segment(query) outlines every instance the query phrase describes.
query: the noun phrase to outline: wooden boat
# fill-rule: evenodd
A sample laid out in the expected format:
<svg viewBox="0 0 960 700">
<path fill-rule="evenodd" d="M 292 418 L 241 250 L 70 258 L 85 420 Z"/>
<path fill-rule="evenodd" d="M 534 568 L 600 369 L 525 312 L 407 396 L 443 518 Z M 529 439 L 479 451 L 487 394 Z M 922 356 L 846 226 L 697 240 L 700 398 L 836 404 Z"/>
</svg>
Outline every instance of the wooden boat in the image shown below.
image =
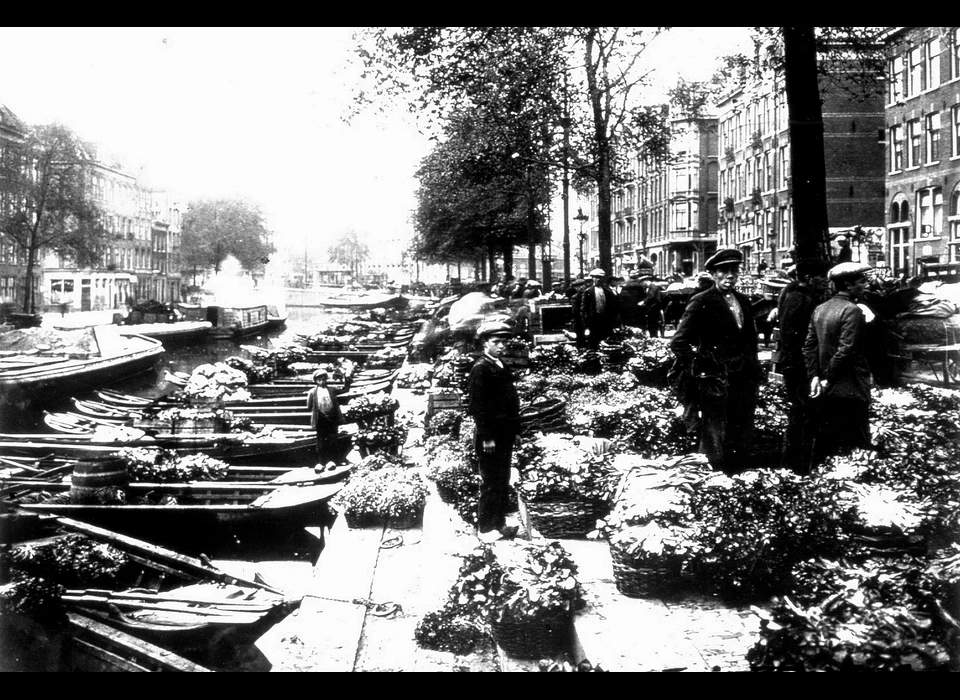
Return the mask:
<svg viewBox="0 0 960 700">
<path fill-rule="evenodd" d="M 267 303 L 267 330 L 273 330 L 283 328 L 286 324 L 288 317 L 288 313 L 283 305 L 275 303 Z"/>
<path fill-rule="evenodd" d="M 65 628 L 53 630 L 30 617 L 20 613 L 5 614 L 0 623 L 0 647 L 4 652 L 0 657 L 0 672 L 212 672 L 212 669 L 196 663 L 170 650 L 76 612 L 68 612 Z"/>
<path fill-rule="evenodd" d="M 207 319 L 214 325 L 210 332 L 213 337 L 219 339 L 235 339 L 264 332 L 269 326 L 268 312 L 266 303 L 241 306 L 207 306 Z"/>
<path fill-rule="evenodd" d="M 69 485 L 42 484 L 8 490 L 4 507 L 25 512 L 67 517 L 130 536 L 142 538 L 191 555 L 212 554 L 240 543 L 278 546 L 304 537 L 304 527 L 322 528 L 330 526 L 333 519 L 327 502 L 343 487 L 341 482 L 299 485 L 225 484 L 207 482 L 200 484 L 131 484 L 122 489 L 128 502 L 77 504 L 67 502 Z M 42 502 L 31 502 L 55 491 L 62 495 Z"/>
<path fill-rule="evenodd" d="M 188 321 L 184 320 L 164 323 L 142 323 L 119 327 L 121 335 L 138 334 L 158 340 L 166 347 L 196 343 L 201 342 L 209 337 L 213 325 L 208 321 Z"/>
<path fill-rule="evenodd" d="M 385 292 L 344 292 L 323 296 L 317 296 L 312 299 L 314 305 L 325 307 L 353 309 L 394 308 L 399 308 L 407 304 L 408 300 L 400 294 Z"/>
<path fill-rule="evenodd" d="M 134 333 L 121 335 L 116 326 L 99 326 L 91 329 L 82 329 L 77 333 L 88 333 L 95 343 L 96 351 L 84 355 L 20 354 L 11 354 L 0 358 L 0 413 L 4 418 L 28 412 L 72 394 L 85 392 L 115 383 L 152 370 L 162 357 L 164 350 L 161 341 Z"/>
<path fill-rule="evenodd" d="M 51 454 L 73 460 L 106 456 L 124 448 L 165 448 L 180 454 L 202 453 L 234 465 L 268 464 L 293 466 L 307 466 L 316 463 L 316 436 L 311 430 L 297 431 L 272 431 L 269 435 L 257 437 L 241 433 L 211 433 L 171 435 L 167 434 L 132 439 L 112 440 L 102 435 L 77 435 L 45 433 L 12 434 L 0 433 L 0 454 L 36 458 Z M 350 450 L 351 438 L 341 425 L 340 452 L 344 455 Z"/>
<path fill-rule="evenodd" d="M 67 639 L 53 644 L 42 665 L 54 667 L 29 670 L 146 670 L 155 671 L 251 670 L 269 670 L 270 663 L 254 646 L 254 642 L 275 623 L 298 608 L 300 602 L 261 582 L 237 577 L 219 569 L 207 558 L 195 558 L 131 536 L 72 518 L 48 517 L 50 527 L 58 534 L 28 543 L 31 548 L 58 545 L 64 548 L 88 541 L 108 546 L 127 562 L 110 583 L 99 580 L 97 588 L 82 588 L 73 580 L 60 599 L 68 616 Z M 75 650 L 70 646 L 75 635 L 86 640 L 81 649 L 92 645 L 91 654 L 72 660 L 66 667 L 56 658 Z M 114 657 L 110 652 L 121 652 L 118 664 L 103 664 Z M 26 636 L 21 615 L 20 638 Z"/>
</svg>

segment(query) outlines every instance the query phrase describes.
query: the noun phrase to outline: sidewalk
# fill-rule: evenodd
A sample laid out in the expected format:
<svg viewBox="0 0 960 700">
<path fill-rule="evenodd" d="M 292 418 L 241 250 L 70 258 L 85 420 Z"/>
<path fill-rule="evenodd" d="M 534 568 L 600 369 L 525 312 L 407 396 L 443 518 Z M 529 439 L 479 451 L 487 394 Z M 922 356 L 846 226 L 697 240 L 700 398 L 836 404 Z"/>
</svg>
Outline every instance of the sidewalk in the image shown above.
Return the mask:
<svg viewBox="0 0 960 700">
<path fill-rule="evenodd" d="M 472 527 L 466 524 L 451 506 L 441 501 L 432 484 L 422 528 L 399 530 L 380 528 L 350 530 L 340 518 L 326 537 L 325 547 L 315 568 L 297 571 L 256 565 L 267 582 L 304 598 L 299 611 L 273 628 L 256 643 L 273 664 L 272 671 L 434 671 L 496 671 L 537 672 L 537 661 L 514 660 L 503 652 L 462 656 L 420 648 L 414 637 L 415 626 L 426 613 L 441 609 L 450 586 L 456 581 L 462 557 L 479 544 Z M 750 610 L 729 607 L 706 595 L 675 601 L 627 598 L 616 590 L 608 547 L 602 541 L 560 540 L 578 566 L 588 606 L 575 617 L 575 662 L 585 658 L 609 671 L 748 671 L 745 655 L 757 638 L 760 623 Z M 423 415 L 425 397 L 397 388 L 401 409 Z M 405 453 L 417 461 L 416 435 L 412 435 Z M 493 544 L 507 558 L 514 542 L 500 541 Z M 522 528 L 521 535 L 538 536 Z"/>
<path fill-rule="evenodd" d="M 60 312 L 49 312 L 42 314 L 42 328 L 65 328 L 70 329 L 81 328 L 94 325 L 112 325 L 114 313 L 123 313 L 123 310 L 103 310 L 101 311 L 86 311 L 68 312 L 61 316 Z"/>
</svg>

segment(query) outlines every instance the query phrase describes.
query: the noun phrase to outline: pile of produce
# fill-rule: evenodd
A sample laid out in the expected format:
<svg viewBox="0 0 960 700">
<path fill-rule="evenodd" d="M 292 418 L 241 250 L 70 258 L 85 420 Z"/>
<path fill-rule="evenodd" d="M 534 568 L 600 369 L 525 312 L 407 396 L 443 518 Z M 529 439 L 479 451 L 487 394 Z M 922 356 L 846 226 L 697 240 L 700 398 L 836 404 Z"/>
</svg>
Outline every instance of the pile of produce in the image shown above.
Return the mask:
<svg viewBox="0 0 960 700">
<path fill-rule="evenodd" d="M 517 544 L 518 561 L 503 565 L 489 545 L 482 545 L 463 558 L 457 581 L 453 584 L 441 609 L 422 618 L 415 629 L 415 639 L 424 648 L 466 653 L 491 641 L 491 623 L 555 619 L 558 614 L 573 613 L 586 605 L 581 584 L 577 578 L 577 566 L 559 542 Z"/>
<path fill-rule="evenodd" d="M 371 394 L 364 394 L 351 399 L 343 409 L 344 419 L 348 422 L 360 422 L 369 421 L 375 418 L 393 414 L 399 406 L 399 401 L 385 392 L 381 391 Z"/>
<path fill-rule="evenodd" d="M 960 548 L 955 544 L 952 553 L 929 564 L 910 558 L 870 560 L 855 566 L 819 559 L 801 563 L 795 570 L 792 594 L 777 598 L 769 612 L 762 614 L 760 639 L 746 654 L 752 671 L 960 671 L 960 626 L 954 616 L 960 599 Z"/>
<path fill-rule="evenodd" d="M 532 440 L 524 442 L 515 454 L 515 462 L 520 474 L 520 479 L 517 488 L 519 495 L 529 502 L 580 500 L 605 502 L 610 500 L 621 474 L 611 465 L 611 454 L 589 438 L 575 437 L 559 434 L 539 434 Z"/>
<path fill-rule="evenodd" d="M 125 460 L 129 477 L 131 482 L 170 483 L 180 483 L 194 481 L 215 481 L 225 479 L 229 468 L 228 463 L 204 454 L 180 455 L 174 451 L 161 448 L 122 448 L 117 455 Z"/>
<path fill-rule="evenodd" d="M 333 499 L 332 504 L 338 512 L 342 513 L 351 527 L 365 527 L 390 522 L 395 525 L 399 523 L 412 523 L 422 517 L 429 491 L 418 471 L 402 466 L 385 466 L 379 469 L 354 474 Z"/>
<path fill-rule="evenodd" d="M 252 397 L 246 387 L 249 383 L 246 373 L 231 366 L 224 362 L 200 365 L 193 370 L 185 386 L 177 395 L 191 402 L 216 403 L 227 399 L 236 400 L 247 400 Z"/>
<path fill-rule="evenodd" d="M 408 364 L 402 369 L 396 380 L 396 385 L 401 388 L 411 389 L 416 393 L 422 393 L 431 386 L 431 381 L 433 377 L 434 369 L 433 365 L 426 363 L 418 363 L 416 364 Z"/>
</svg>

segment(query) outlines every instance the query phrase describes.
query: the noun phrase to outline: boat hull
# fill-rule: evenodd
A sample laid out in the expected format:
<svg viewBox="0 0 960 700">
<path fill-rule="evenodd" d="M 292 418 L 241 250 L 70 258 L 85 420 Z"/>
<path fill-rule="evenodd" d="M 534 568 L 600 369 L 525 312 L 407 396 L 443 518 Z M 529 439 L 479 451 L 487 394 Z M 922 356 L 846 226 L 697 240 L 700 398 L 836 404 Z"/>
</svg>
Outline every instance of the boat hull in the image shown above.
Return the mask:
<svg viewBox="0 0 960 700">
<path fill-rule="evenodd" d="M 159 340 L 135 334 L 123 336 L 128 342 L 129 351 L 118 355 L 83 359 L 67 358 L 36 367 L 0 371 L 0 428 L 9 429 L 17 425 L 17 420 L 71 394 L 82 393 L 106 386 L 111 386 L 155 369 L 163 355 L 165 349 Z"/>
</svg>

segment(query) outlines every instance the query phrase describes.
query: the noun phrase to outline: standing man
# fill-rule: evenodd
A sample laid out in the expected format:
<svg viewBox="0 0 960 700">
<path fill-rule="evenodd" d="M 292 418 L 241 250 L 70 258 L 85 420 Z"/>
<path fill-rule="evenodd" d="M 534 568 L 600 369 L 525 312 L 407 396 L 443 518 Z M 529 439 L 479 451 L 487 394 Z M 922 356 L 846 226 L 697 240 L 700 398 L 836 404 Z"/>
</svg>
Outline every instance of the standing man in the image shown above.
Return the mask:
<svg viewBox="0 0 960 700">
<path fill-rule="evenodd" d="M 518 527 L 507 527 L 506 521 L 509 505 L 509 484 L 513 448 L 521 430 L 520 415 L 520 404 L 513 373 L 500 359 L 506 343 L 513 335 L 511 327 L 503 321 L 488 321 L 480 325 L 477 331 L 477 338 L 482 347 L 482 353 L 470 371 L 467 384 L 468 400 L 468 412 L 475 422 L 474 448 L 479 467 L 480 481 L 477 520 L 478 535 L 483 542 L 491 542 L 501 538 L 510 539 L 516 535 Z"/>
<path fill-rule="evenodd" d="M 700 421 L 688 420 L 687 425 L 699 425 L 700 449 L 707 457 L 713 468 L 731 475 L 744 470 L 752 441 L 761 372 L 758 354 L 758 339 L 754 316 L 748 297 L 735 290 L 743 255 L 735 249 L 722 249 L 705 262 L 705 267 L 713 276 L 714 286 L 693 296 L 687 305 L 670 344 L 680 366 L 685 368 L 690 378 L 685 410 L 692 420 L 698 412 Z"/>
<path fill-rule="evenodd" d="M 846 261 L 831 268 L 827 276 L 837 289 L 833 297 L 815 308 L 803 348 L 807 374 L 810 384 L 810 398 L 815 407 L 816 423 L 814 430 L 813 464 L 817 465 L 829 456 L 847 454 L 856 448 L 869 448 L 871 443 L 869 427 L 869 408 L 872 379 L 866 355 L 866 320 L 864 312 L 856 303 L 867 287 L 869 266 Z"/>
<path fill-rule="evenodd" d="M 313 379 L 315 386 L 310 389 L 307 395 L 307 408 L 311 413 L 311 427 L 315 429 L 317 442 L 318 460 L 319 464 L 325 464 L 335 455 L 338 438 L 338 428 L 342 421 L 342 413 L 333 390 L 328 385 L 328 371 L 320 369 L 313 373 Z"/>
<path fill-rule="evenodd" d="M 642 315 L 638 306 L 644 298 L 646 291 L 642 282 L 640 273 L 636 271 L 629 272 L 628 279 L 619 291 L 620 312 L 621 320 L 624 325 L 635 327 L 641 327 L 642 321 Z"/>
<path fill-rule="evenodd" d="M 644 295 L 638 308 L 643 319 L 643 325 L 649 337 L 661 337 L 663 333 L 664 322 L 663 315 L 663 298 L 662 289 L 651 276 L 640 277 L 644 290 Z"/>
<path fill-rule="evenodd" d="M 605 284 L 606 272 L 598 267 L 589 272 L 594 284 L 583 289 L 579 295 L 579 303 L 574 303 L 574 311 L 580 315 L 580 323 L 578 328 L 582 330 L 585 344 L 591 349 L 596 350 L 601 342 L 607 339 L 620 324 L 618 296 Z"/>
<path fill-rule="evenodd" d="M 803 351 L 809 325 L 814 309 L 823 299 L 826 264 L 821 262 L 808 262 L 794 268 L 793 273 L 796 277 L 780 293 L 777 306 L 774 311 L 779 327 L 778 355 L 777 370 L 782 376 L 788 406 L 786 427 L 782 444 L 781 467 L 802 475 L 808 474 L 811 462 L 812 432 L 811 414 L 809 404 L 809 385 Z"/>
</svg>

